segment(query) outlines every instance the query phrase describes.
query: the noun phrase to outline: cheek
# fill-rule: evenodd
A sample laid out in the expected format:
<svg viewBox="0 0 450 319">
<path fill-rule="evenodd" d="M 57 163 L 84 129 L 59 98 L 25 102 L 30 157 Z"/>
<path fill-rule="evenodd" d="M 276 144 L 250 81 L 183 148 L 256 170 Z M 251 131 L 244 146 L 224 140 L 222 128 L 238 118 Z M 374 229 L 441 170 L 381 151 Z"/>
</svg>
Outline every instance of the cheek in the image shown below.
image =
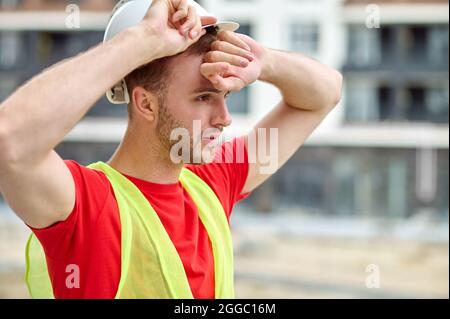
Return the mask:
<svg viewBox="0 0 450 319">
<path fill-rule="evenodd" d="M 184 125 L 184 127 L 189 129 L 192 134 L 193 122 L 195 120 L 201 120 L 201 127 L 210 127 L 211 118 L 212 114 L 211 113 L 214 108 L 214 106 L 217 102 L 216 100 L 212 100 L 203 102 L 195 100 L 193 96 L 184 92 L 179 92 L 179 91 L 169 96 L 167 101 L 174 116 L 181 121 Z"/>
<path fill-rule="evenodd" d="M 206 104 L 191 102 L 192 103 L 187 103 L 180 107 L 179 117 L 186 125 L 186 127 L 193 128 L 194 124 L 194 121 L 200 121 L 202 127 L 209 127 L 210 117 L 210 108 Z"/>
</svg>

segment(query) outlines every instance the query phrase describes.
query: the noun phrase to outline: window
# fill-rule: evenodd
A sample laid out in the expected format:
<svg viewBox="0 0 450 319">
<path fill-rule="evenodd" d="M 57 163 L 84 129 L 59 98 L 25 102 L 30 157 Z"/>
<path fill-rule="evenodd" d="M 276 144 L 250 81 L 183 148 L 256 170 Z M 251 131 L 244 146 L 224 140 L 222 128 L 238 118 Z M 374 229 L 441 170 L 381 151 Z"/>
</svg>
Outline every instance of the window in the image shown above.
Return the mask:
<svg viewBox="0 0 450 319">
<path fill-rule="evenodd" d="M 377 89 L 366 85 L 362 85 L 354 83 L 349 83 L 346 87 L 346 94 L 347 98 L 346 100 L 345 117 L 348 122 L 365 122 L 369 121 L 378 120 L 379 116 L 378 111 L 378 94 Z"/>
<path fill-rule="evenodd" d="M 379 29 L 380 44 L 381 48 L 381 52 L 380 52 L 383 63 L 392 63 L 396 58 L 396 51 L 397 41 L 396 36 L 398 28 L 394 27 L 384 26 Z M 369 29 L 373 31 L 375 29 Z M 374 36 L 374 34 L 371 35 Z"/>
<path fill-rule="evenodd" d="M 379 120 L 383 121 L 388 120 L 392 120 L 395 116 L 394 112 L 395 108 L 395 92 L 394 88 L 390 87 L 387 85 L 383 85 L 378 87 L 377 91 L 378 101 L 379 102 L 378 107 Z"/>
<path fill-rule="evenodd" d="M 347 122 L 369 122 L 386 121 L 395 122 L 409 121 L 416 122 L 449 123 L 449 92 L 448 87 L 428 87 L 424 84 L 411 86 L 400 87 L 396 87 L 391 83 L 373 83 L 373 87 L 361 84 L 354 81 L 348 83 L 346 87 L 346 97 L 345 118 Z"/>
<path fill-rule="evenodd" d="M 326 210 L 327 200 L 326 185 L 328 176 L 331 176 L 330 167 L 326 160 L 311 157 L 311 152 L 302 157 L 302 161 L 291 160 L 288 166 L 280 169 L 273 182 L 274 186 L 275 197 L 276 203 L 273 207 L 291 207 L 300 206 L 307 211 L 314 213 L 319 213 Z"/>
<path fill-rule="evenodd" d="M 448 25 L 446 26 L 434 26 L 428 29 L 428 40 L 426 49 L 427 53 L 428 61 L 434 64 L 442 66 L 443 64 L 448 66 L 449 48 L 449 29 Z"/>
<path fill-rule="evenodd" d="M 23 53 L 23 46 L 19 32 L 0 32 L 0 69 L 12 69 L 16 67 L 20 63 Z"/>
<path fill-rule="evenodd" d="M 102 32 L 93 31 L 73 32 L 67 32 L 55 31 L 49 32 L 43 31 L 36 34 L 37 39 L 36 48 L 38 59 L 43 65 L 50 65 L 60 61 L 66 58 L 71 57 L 96 45 L 102 42 Z"/>
<path fill-rule="evenodd" d="M 349 29 L 348 65 L 359 67 L 373 67 L 378 65 L 381 61 L 381 48 L 380 33 L 379 29 L 368 29 L 363 26 L 350 26 Z M 388 38 L 388 34 L 383 35 Z"/>
<path fill-rule="evenodd" d="M 446 218 L 447 222 L 449 218 L 449 196 L 448 192 L 449 186 L 449 154 L 448 150 L 441 150 L 437 151 L 437 169 L 438 173 L 437 180 L 437 186 L 435 202 L 436 207 L 441 218 Z"/>
<path fill-rule="evenodd" d="M 319 26 L 316 24 L 301 24 L 295 23 L 290 26 L 290 46 L 291 50 L 301 52 L 307 55 L 317 56 L 319 52 Z"/>
<path fill-rule="evenodd" d="M 449 104 L 448 89 L 440 88 L 428 88 L 424 87 L 410 87 L 406 88 L 407 96 L 406 112 L 403 116 L 408 120 L 413 121 L 421 121 L 439 123 L 448 123 L 449 110 L 448 106 Z"/>
<path fill-rule="evenodd" d="M 448 88 L 432 88 L 427 90 L 425 94 L 425 98 L 426 112 L 427 110 L 429 120 L 433 122 L 440 123 L 449 123 L 449 92 Z"/>
<path fill-rule="evenodd" d="M 12 76 L 8 76 L 8 77 L 0 75 L 0 103 L 6 99 L 16 88 L 19 84 L 19 80 Z"/>
<path fill-rule="evenodd" d="M 346 120 L 350 122 L 365 121 L 404 121 L 442 123 L 449 123 L 448 70 L 448 56 L 449 52 L 448 39 L 449 30 L 448 25 L 437 24 L 433 25 L 416 24 L 418 25 L 390 25 L 377 29 L 368 29 L 360 25 L 349 25 L 349 35 L 348 59 L 345 70 L 351 73 L 352 80 L 347 79 Z"/>
<path fill-rule="evenodd" d="M 436 165 L 439 173 L 436 179 L 432 181 L 431 187 L 435 188 L 435 193 L 426 203 L 421 202 L 416 191 L 415 183 L 418 178 L 416 149 L 318 147 L 304 146 L 301 151 L 297 152 L 280 170 L 269 182 L 272 188 L 271 192 L 274 203 L 270 206 L 280 208 L 290 208 L 294 211 L 303 213 L 340 215 L 344 216 L 405 218 L 420 212 L 426 206 L 428 210 L 434 212 L 433 218 L 440 219 L 448 218 L 448 161 L 448 150 L 442 150 L 436 151 L 437 160 L 436 164 L 428 164 L 425 168 L 427 172 L 433 170 L 432 165 Z M 253 203 L 259 193 L 255 190 L 255 197 L 251 196 Z"/>
<path fill-rule="evenodd" d="M 339 215 L 353 215 L 357 201 L 357 175 L 355 169 L 358 165 L 356 156 L 349 156 L 343 155 L 338 157 L 332 167 L 336 182 L 340 186 L 336 188 L 335 201 L 336 199 L 335 209 L 335 213 Z"/>
<path fill-rule="evenodd" d="M 403 91 L 406 97 L 405 102 L 406 111 L 404 115 L 408 120 L 415 121 L 422 121 L 427 119 L 427 114 L 425 106 L 425 92 L 426 92 L 424 87 L 410 87 Z"/>
<path fill-rule="evenodd" d="M 427 32 L 427 28 L 423 26 L 415 26 L 404 29 L 404 38 L 406 49 L 408 59 L 412 62 L 424 62 L 425 58 L 427 38 L 428 33 Z"/>
</svg>

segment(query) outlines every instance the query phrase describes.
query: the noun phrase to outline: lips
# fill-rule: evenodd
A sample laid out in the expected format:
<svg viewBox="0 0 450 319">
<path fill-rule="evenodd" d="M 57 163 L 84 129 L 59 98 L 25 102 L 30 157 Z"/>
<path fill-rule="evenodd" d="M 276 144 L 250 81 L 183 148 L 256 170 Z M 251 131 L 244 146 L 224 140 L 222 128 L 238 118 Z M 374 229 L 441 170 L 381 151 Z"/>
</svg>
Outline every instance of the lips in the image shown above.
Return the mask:
<svg viewBox="0 0 450 319">
<path fill-rule="evenodd" d="M 212 136 L 209 136 L 209 138 L 204 138 L 207 140 L 215 140 L 220 138 L 220 135 L 216 135 Z"/>
<path fill-rule="evenodd" d="M 221 134 L 213 134 L 215 135 L 206 136 L 202 138 L 202 141 L 207 142 L 207 144 L 209 144 L 214 143 L 215 145 L 219 143 Z"/>
</svg>

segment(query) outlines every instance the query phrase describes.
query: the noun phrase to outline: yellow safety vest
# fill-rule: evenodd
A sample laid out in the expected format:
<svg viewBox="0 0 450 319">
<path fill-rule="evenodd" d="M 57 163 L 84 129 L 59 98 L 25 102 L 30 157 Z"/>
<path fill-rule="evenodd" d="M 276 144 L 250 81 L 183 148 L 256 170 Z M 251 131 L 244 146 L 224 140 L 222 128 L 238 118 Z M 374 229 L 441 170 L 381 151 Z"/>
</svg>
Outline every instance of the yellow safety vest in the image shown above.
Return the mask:
<svg viewBox="0 0 450 319">
<path fill-rule="evenodd" d="M 158 216 L 148 201 L 136 186 L 124 176 L 105 163 L 98 162 L 87 166 L 104 172 L 111 184 L 119 207 L 121 227 L 121 274 L 118 288 L 115 298 L 193 298 L 187 277 L 181 260 L 177 251 Z M 212 246 L 214 260 L 215 282 L 215 298 L 234 298 L 233 251 L 230 228 L 222 206 L 216 195 L 204 181 L 190 170 L 183 168 L 180 177 L 183 188 L 187 191 L 198 208 L 199 216 L 209 236 Z M 44 250 L 35 235 L 31 234 L 26 247 L 26 271 L 25 278 L 30 294 L 34 298 L 49 299 L 54 297 L 53 291 L 48 271 Z"/>
</svg>

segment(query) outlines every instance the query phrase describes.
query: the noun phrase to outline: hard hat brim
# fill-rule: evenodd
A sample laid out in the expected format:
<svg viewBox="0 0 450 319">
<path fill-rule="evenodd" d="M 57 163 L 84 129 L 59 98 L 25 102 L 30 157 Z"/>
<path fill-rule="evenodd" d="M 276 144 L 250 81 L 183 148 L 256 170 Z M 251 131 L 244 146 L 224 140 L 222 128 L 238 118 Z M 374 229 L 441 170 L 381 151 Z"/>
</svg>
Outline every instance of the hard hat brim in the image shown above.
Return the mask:
<svg viewBox="0 0 450 319">
<path fill-rule="evenodd" d="M 212 27 L 215 27 L 217 31 L 230 31 L 234 32 L 235 31 L 240 27 L 239 23 L 230 21 L 222 21 L 214 24 L 202 26 L 203 30 L 204 29 Z"/>
</svg>

